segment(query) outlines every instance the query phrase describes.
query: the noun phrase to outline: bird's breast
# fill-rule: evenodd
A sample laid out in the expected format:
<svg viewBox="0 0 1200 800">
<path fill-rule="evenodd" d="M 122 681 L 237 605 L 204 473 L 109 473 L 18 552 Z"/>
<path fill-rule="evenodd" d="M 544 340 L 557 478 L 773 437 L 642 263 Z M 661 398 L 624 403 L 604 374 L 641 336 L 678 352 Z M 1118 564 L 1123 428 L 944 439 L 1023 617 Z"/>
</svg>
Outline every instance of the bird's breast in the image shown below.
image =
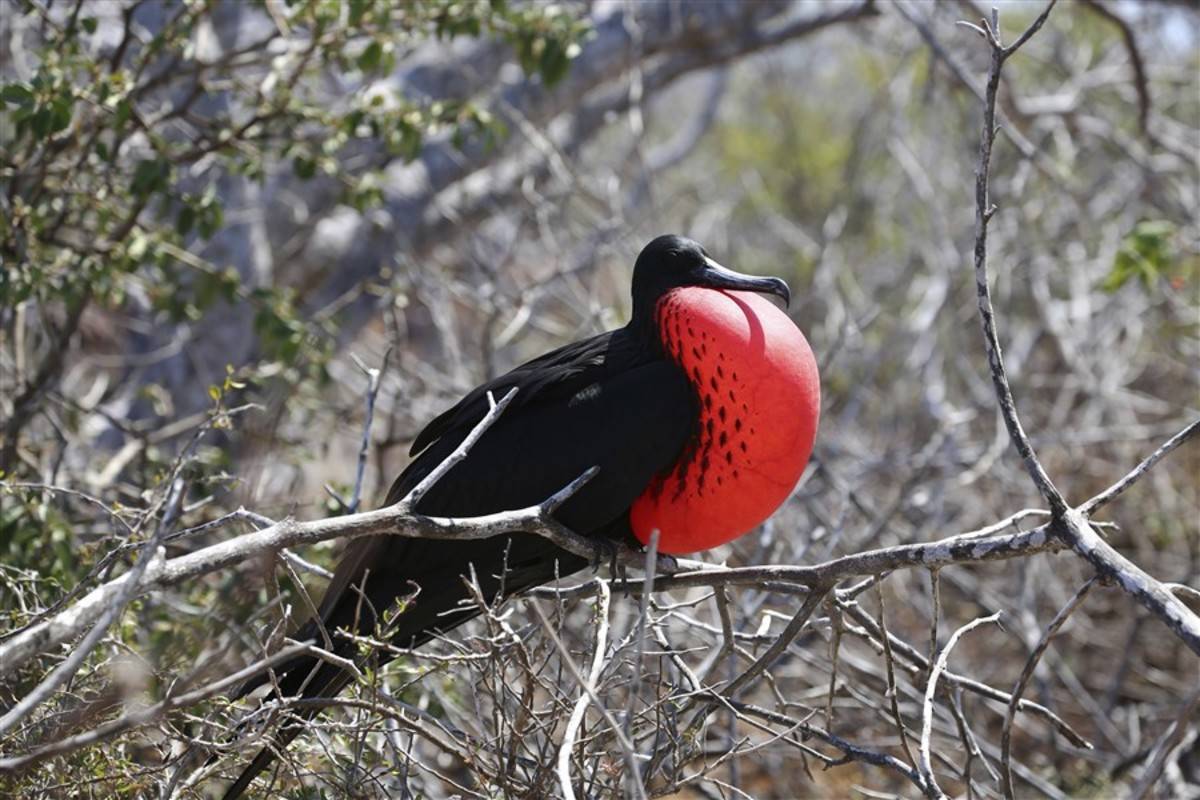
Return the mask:
<svg viewBox="0 0 1200 800">
<path fill-rule="evenodd" d="M 811 454 L 819 417 L 819 384 L 816 363 L 805 337 L 786 314 L 758 294 L 687 287 L 670 291 L 658 302 L 657 321 L 665 351 L 685 372 L 696 394 L 699 410 L 695 433 L 676 463 L 652 482 L 630 508 L 630 521 L 637 538 L 648 544 L 652 530 L 658 529 L 660 551 L 678 554 L 708 549 L 737 538 L 763 522 L 785 500 L 798 481 Z"/>
</svg>

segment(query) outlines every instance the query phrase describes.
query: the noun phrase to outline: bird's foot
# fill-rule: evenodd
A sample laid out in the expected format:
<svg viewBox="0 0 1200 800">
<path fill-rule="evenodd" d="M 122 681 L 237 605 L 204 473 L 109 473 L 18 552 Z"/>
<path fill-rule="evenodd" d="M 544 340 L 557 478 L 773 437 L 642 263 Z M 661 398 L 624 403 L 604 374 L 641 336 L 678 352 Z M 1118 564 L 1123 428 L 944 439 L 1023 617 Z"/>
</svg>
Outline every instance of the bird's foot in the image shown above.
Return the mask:
<svg viewBox="0 0 1200 800">
<path fill-rule="evenodd" d="M 618 556 L 618 548 L 615 542 L 607 539 L 596 538 L 592 540 L 593 552 L 593 559 L 591 563 L 592 570 L 598 572 L 601 566 L 607 562 L 612 566 L 616 563 Z"/>
<path fill-rule="evenodd" d="M 619 543 L 604 539 L 593 540 L 594 552 L 594 559 L 592 563 L 593 570 L 598 572 L 602 564 L 607 562 L 612 579 L 627 583 L 627 576 L 625 567 L 620 557 L 623 549 Z"/>
<path fill-rule="evenodd" d="M 610 574 L 614 580 L 620 580 L 625 587 L 625 594 L 627 598 L 629 594 L 628 585 L 628 576 L 624 564 L 619 558 L 621 551 L 620 545 L 614 543 L 610 553 L 611 558 L 610 563 Z"/>
</svg>

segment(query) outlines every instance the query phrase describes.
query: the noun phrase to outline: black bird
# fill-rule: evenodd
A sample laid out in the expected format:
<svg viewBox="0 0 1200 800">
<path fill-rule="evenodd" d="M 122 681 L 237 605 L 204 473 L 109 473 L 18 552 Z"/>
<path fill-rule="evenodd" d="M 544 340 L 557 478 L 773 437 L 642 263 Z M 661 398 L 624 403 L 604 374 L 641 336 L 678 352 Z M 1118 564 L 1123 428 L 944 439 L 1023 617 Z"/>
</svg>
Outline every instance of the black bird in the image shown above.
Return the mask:
<svg viewBox="0 0 1200 800">
<path fill-rule="evenodd" d="M 604 541 L 645 542 L 656 528 L 662 553 L 684 553 L 709 548 L 742 535 L 770 515 L 792 490 L 809 457 L 816 431 L 819 393 L 815 362 L 802 334 L 762 293 L 790 301 L 789 287 L 779 278 L 746 276 L 722 267 L 691 239 L 665 234 L 648 243 L 636 260 L 632 286 L 632 318 L 626 326 L 556 349 L 478 387 L 427 425 L 412 444 L 413 460 L 392 485 L 384 505 L 397 503 L 452 452 L 489 410 L 488 392 L 498 398 L 517 387 L 514 401 L 468 453 L 415 506 L 420 514 L 467 517 L 531 506 L 545 500 L 595 465 L 599 472 L 555 512 L 555 518 L 578 534 Z M 419 592 L 389 624 L 395 645 L 416 648 L 477 614 L 462 577 L 473 574 L 488 601 L 510 596 L 584 568 L 588 561 L 530 533 L 470 541 L 435 540 L 379 535 L 350 543 L 318 610 L 325 630 L 375 631 L 380 615 L 419 586 Z M 282 697 L 333 697 L 347 684 L 350 674 L 331 664 L 303 655 L 276 670 Z M 225 793 L 226 800 L 238 797 L 274 757 L 265 748 Z M 304 727 L 292 721 L 276 733 L 276 748 L 285 747 Z M 293 638 L 322 643 L 320 627 L 314 618 Z M 337 654 L 354 658 L 354 645 L 334 639 Z M 268 681 L 262 675 L 241 688 L 240 697 Z"/>
</svg>

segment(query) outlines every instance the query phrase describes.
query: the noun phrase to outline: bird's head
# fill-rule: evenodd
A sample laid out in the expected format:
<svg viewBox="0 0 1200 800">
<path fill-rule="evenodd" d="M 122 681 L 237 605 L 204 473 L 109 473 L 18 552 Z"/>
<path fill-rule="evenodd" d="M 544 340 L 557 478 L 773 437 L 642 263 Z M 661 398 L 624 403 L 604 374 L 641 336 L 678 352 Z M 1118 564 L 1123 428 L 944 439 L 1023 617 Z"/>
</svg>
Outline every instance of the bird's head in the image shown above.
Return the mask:
<svg viewBox="0 0 1200 800">
<path fill-rule="evenodd" d="M 787 305 L 790 301 L 789 286 L 779 278 L 747 275 L 728 269 L 712 259 L 700 244 L 688 238 L 676 235 L 662 235 L 651 241 L 640 253 L 635 264 L 632 286 L 633 314 L 635 320 L 652 316 L 659 299 L 673 289 L 685 287 L 699 287 L 723 290 L 734 290 L 776 295 Z"/>
</svg>

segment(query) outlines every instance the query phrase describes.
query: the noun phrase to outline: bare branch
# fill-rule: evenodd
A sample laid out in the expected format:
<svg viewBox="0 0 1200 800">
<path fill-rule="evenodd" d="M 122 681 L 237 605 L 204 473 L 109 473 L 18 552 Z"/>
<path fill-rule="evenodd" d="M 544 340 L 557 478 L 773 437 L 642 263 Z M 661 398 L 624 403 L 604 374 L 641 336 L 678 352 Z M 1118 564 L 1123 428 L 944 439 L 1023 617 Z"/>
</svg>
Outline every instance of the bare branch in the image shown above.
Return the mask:
<svg viewBox="0 0 1200 800">
<path fill-rule="evenodd" d="M 899 709 L 898 694 L 891 641 L 891 637 L 887 630 L 884 592 L 881 579 L 876 585 L 879 602 L 879 611 L 878 620 L 884 652 L 887 680 L 886 694 L 888 698 L 893 718 L 900 736 L 901 745 L 909 764 L 916 766 L 917 762 L 912 753 L 908 743 L 909 735 Z"/>
<path fill-rule="evenodd" d="M 989 616 L 976 619 L 956 630 L 950 637 L 945 646 L 941 648 L 934 661 L 925 688 L 920 744 L 918 749 L 920 773 L 925 782 L 927 792 L 934 798 L 946 798 L 938 786 L 932 770 L 931 757 L 931 741 L 933 717 L 933 705 L 939 677 L 945 671 L 950 652 L 964 634 L 985 624 L 998 621 L 1000 616 L 998 612 Z"/>
<path fill-rule="evenodd" d="M 44 702 L 61 686 L 73 677 L 88 657 L 106 635 L 110 626 L 138 594 L 138 584 L 143 575 L 165 561 L 165 551 L 161 546 L 162 539 L 176 515 L 182 498 L 184 480 L 174 476 L 164 503 L 166 510 L 163 518 L 128 575 L 130 580 L 114 596 L 91 629 L 70 655 L 31 691 L 25 695 L 0 718 L 0 735 L 10 731 L 35 709 Z M 0 667 L 0 674 L 7 673 L 6 669 Z"/>
<path fill-rule="evenodd" d="M 347 505 L 348 513 L 355 513 L 358 509 L 361 498 L 363 478 L 371 440 L 371 430 L 376 400 L 380 388 L 382 375 L 386 372 L 392 349 L 390 346 L 385 352 L 380 368 L 369 368 L 354 356 L 355 362 L 367 377 L 368 382 L 365 400 L 365 414 L 362 437 L 356 467 L 355 480 L 350 501 Z"/>
<path fill-rule="evenodd" d="M 1035 22 L 1008 48 L 1002 47 L 999 40 L 999 12 L 993 8 L 993 20 L 989 28 L 990 35 L 991 64 L 985 89 L 984 110 L 975 188 L 976 209 L 974 263 L 978 304 L 992 380 L 1001 412 L 1013 443 L 1024 462 L 1027 471 L 1055 517 L 1061 517 L 1068 510 L 1068 505 L 1043 468 L 1020 422 L 1004 365 L 990 293 L 987 259 L 988 224 L 993 212 L 989 197 L 989 173 L 992 150 L 996 134 L 996 99 L 1003 63 L 1040 28 L 1057 0 L 1052 0 Z"/>
<path fill-rule="evenodd" d="M 1174 632 L 1194 652 L 1200 655 L 1200 618 L 1159 581 L 1118 552 L 1099 535 L 1083 515 L 1072 509 L 1061 519 L 1051 524 L 1056 534 L 1093 565 L 1102 578 L 1112 581 L 1136 599 Z"/>
<path fill-rule="evenodd" d="M 1073 612 L 1082 602 L 1097 580 L 1094 576 L 1080 588 L 1047 626 L 1026 662 L 1025 666 L 1012 691 L 1005 717 L 1001 741 L 1002 788 L 1007 800 L 1014 799 L 1011 766 L 1011 734 L 1017 706 L 1024 691 L 1042 655 L 1048 647 L 1051 640 Z"/>
<path fill-rule="evenodd" d="M 1086 7 L 1118 27 L 1128 52 L 1134 75 L 1134 84 L 1137 94 L 1139 107 L 1138 118 L 1139 127 L 1145 135 L 1150 136 L 1149 127 L 1149 119 L 1151 108 L 1151 101 L 1144 61 L 1135 35 L 1129 22 L 1097 0 L 1085 0 Z"/>
<path fill-rule="evenodd" d="M 1158 782 L 1172 753 L 1182 742 L 1190 727 L 1189 722 L 1194 723 L 1196 711 L 1200 705 L 1200 688 L 1196 688 L 1180 705 L 1179 713 L 1176 718 L 1155 743 L 1152 751 L 1153 757 L 1128 795 L 1129 800 L 1143 800 Z"/>
<path fill-rule="evenodd" d="M 482 539 L 505 533 L 528 532 L 544 536 L 570 552 L 590 558 L 596 555 L 596 544 L 570 531 L 553 518 L 552 513 L 596 473 L 593 468 L 539 505 L 467 519 L 448 519 L 409 513 L 407 509 L 413 505 L 412 495 L 390 507 L 357 514 L 305 522 L 286 519 L 265 528 L 171 559 L 148 562 L 138 571 L 131 571 L 95 588 L 69 608 L 22 631 L 0 645 L 0 674 L 16 669 L 31 658 L 75 638 L 91 623 L 108 616 L 115 603 L 127 602 L 147 592 L 241 563 L 253 556 L 301 544 L 310 544 L 342 537 L 350 539 L 375 534 L 451 539 Z M 503 400 L 482 420 L 448 461 L 474 443 L 505 407 Z M 437 470 L 417 487 L 428 489 L 439 475 Z"/>
<path fill-rule="evenodd" d="M 1194 437 L 1200 430 L 1200 418 L 1187 426 L 1181 431 L 1163 444 L 1119 481 L 1086 502 L 1079 509 L 1084 515 L 1090 517 L 1099 509 L 1117 497 L 1139 480 L 1163 458 L 1171 452 Z"/>
<path fill-rule="evenodd" d="M 517 395 L 517 387 L 512 387 L 498 403 L 489 393 L 489 411 L 457 448 L 440 464 L 415 486 L 399 504 L 406 509 L 413 509 L 429 490 L 455 466 L 463 460 L 474 445 L 499 417 Z"/>
<path fill-rule="evenodd" d="M 564 662 L 580 686 L 582 693 L 573 709 L 571 717 L 577 727 L 589 702 L 596 707 L 616 737 L 624 755 L 629 769 L 636 777 L 640 772 L 633 743 L 624 734 L 622 728 L 595 693 L 595 683 L 604 664 L 604 650 L 607 640 L 608 616 L 610 592 L 607 582 L 597 579 L 593 583 L 599 595 L 597 605 L 598 623 L 596 643 L 591 676 L 585 677 L 575 663 L 566 646 L 538 604 L 531 604 L 538 616 L 544 630 L 551 638 Z M 566 775 L 565 794 L 570 791 L 569 764 L 571 735 L 564 736 L 564 741 L 558 757 L 558 768 L 560 776 Z M 638 793 L 644 800 L 645 794 L 639 778 L 634 785 L 642 789 Z M 567 729 L 570 734 L 570 720 Z"/>
</svg>

